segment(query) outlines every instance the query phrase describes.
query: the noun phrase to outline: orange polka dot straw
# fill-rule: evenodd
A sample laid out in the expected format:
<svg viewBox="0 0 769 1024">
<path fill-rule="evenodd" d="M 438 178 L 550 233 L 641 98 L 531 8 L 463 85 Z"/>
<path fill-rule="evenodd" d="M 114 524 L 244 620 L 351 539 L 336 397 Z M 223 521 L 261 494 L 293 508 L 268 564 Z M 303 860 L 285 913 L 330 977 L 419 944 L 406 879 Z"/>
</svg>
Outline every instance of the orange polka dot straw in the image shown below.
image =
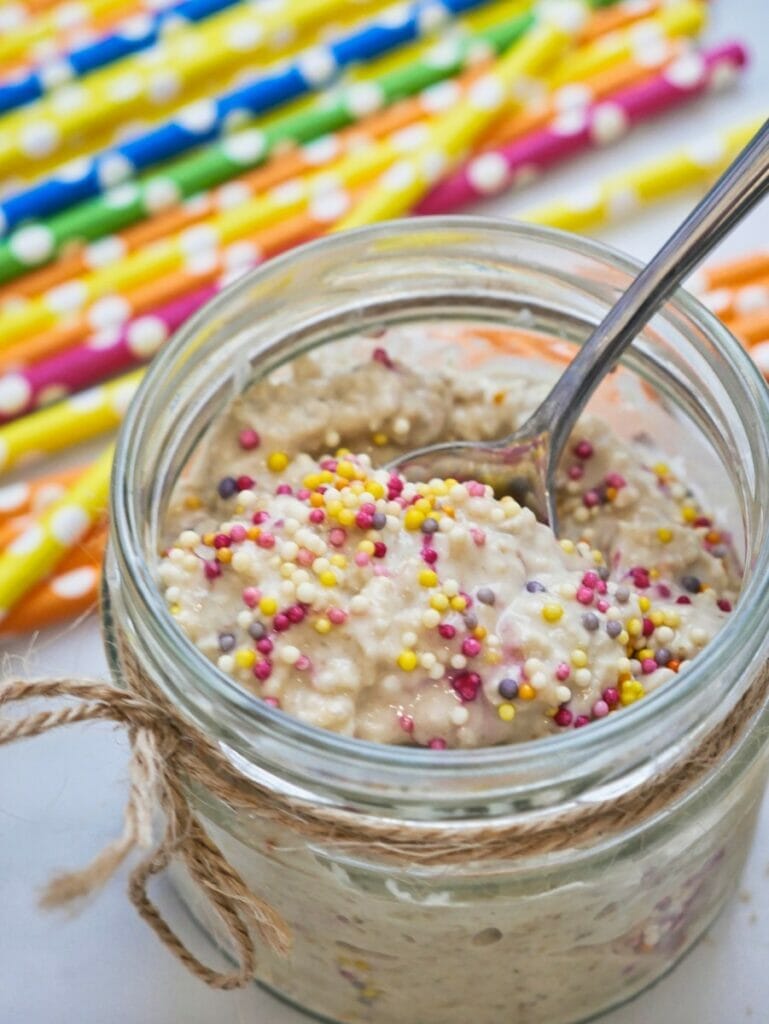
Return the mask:
<svg viewBox="0 0 769 1024">
<path fill-rule="evenodd" d="M 9 524 L 29 516 L 39 514 L 53 502 L 61 497 L 65 491 L 83 472 L 83 468 L 80 467 L 44 475 L 28 481 L 18 482 L 0 487 L 0 552 L 10 539 L 18 533 L 18 528 L 7 535 L 5 531 Z"/>
</svg>

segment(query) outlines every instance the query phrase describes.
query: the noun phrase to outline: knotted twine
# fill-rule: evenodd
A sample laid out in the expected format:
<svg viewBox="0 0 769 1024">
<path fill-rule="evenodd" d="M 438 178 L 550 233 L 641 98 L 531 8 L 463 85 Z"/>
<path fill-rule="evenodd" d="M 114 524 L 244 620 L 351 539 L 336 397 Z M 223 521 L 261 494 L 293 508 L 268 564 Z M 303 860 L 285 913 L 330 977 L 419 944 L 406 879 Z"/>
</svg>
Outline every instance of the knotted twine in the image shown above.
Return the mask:
<svg viewBox="0 0 769 1024">
<path fill-rule="evenodd" d="M 142 670 L 127 646 L 120 644 L 125 691 L 100 682 L 68 678 L 33 681 L 18 679 L 0 684 L 0 706 L 32 700 L 74 699 L 74 705 L 42 710 L 22 718 L 0 719 L 0 746 L 77 722 L 110 721 L 126 728 L 131 748 L 130 783 L 122 833 L 83 870 L 55 877 L 44 892 L 44 907 L 67 905 L 102 888 L 134 849 L 149 850 L 129 875 L 129 899 L 163 943 L 197 978 L 216 989 L 239 988 L 253 981 L 258 963 L 253 928 L 272 952 L 287 957 L 291 947 L 291 932 L 282 917 L 263 897 L 253 893 L 206 832 L 190 803 L 190 782 L 215 795 L 236 811 L 240 810 L 286 828 L 305 839 L 336 848 L 357 849 L 401 865 L 411 863 L 439 867 L 544 855 L 620 834 L 671 806 L 709 775 L 743 736 L 769 696 L 769 666 L 765 665 L 728 714 L 687 755 L 627 792 L 609 800 L 575 803 L 564 809 L 529 820 L 516 815 L 497 819 L 433 822 L 396 820 L 359 813 L 354 810 L 303 801 L 271 789 L 239 773 L 219 748 L 178 712 Z M 147 894 L 148 883 L 174 860 L 180 860 L 220 917 L 228 933 L 237 962 L 236 970 L 220 972 L 202 963 L 177 937 Z M 166 824 L 158 841 L 153 840 L 153 822 L 160 811 Z"/>
</svg>

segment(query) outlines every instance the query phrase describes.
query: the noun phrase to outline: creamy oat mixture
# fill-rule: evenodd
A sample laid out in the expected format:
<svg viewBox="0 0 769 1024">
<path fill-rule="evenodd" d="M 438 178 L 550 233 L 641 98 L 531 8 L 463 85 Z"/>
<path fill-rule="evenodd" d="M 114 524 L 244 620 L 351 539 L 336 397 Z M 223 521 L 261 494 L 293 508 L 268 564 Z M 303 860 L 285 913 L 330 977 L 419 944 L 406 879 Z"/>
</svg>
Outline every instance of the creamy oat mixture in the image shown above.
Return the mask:
<svg viewBox="0 0 769 1024">
<path fill-rule="evenodd" d="M 381 467 L 398 451 L 441 439 L 497 437 L 521 421 L 546 392 L 545 383 L 490 369 L 413 369 L 406 354 L 428 327 L 411 325 L 374 339 L 360 337 L 332 367 L 326 350 L 297 361 L 276 380 L 261 381 L 236 401 L 197 453 L 171 501 L 159 577 L 172 614 L 192 642 L 223 671 L 262 699 L 307 723 L 367 740 L 442 748 L 479 746 L 526 740 L 589 724 L 629 706 L 677 677 L 724 623 L 735 599 L 736 583 L 730 571 L 728 541 L 669 467 L 655 461 L 646 448 L 621 440 L 597 417 L 581 419 L 559 473 L 560 539 L 511 497 L 497 497 L 483 483 L 439 479 L 415 485 Z"/>
</svg>

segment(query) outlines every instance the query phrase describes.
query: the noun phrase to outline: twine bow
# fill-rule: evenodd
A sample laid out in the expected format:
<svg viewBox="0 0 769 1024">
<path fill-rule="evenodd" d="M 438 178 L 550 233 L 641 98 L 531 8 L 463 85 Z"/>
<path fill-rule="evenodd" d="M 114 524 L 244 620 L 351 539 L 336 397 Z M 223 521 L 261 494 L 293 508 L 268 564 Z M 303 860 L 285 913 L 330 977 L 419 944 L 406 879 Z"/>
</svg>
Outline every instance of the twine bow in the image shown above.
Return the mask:
<svg viewBox="0 0 769 1024">
<path fill-rule="evenodd" d="M 182 784 L 190 767 L 190 744 L 173 718 L 143 697 L 96 682 L 64 678 L 39 681 L 13 680 L 0 687 L 0 707 L 40 699 L 73 698 L 75 705 L 30 714 L 24 718 L 0 720 L 0 746 L 78 722 L 104 720 L 127 727 L 132 750 L 129 793 L 121 836 L 108 845 L 85 869 L 55 877 L 44 890 L 43 905 L 50 908 L 70 904 L 102 888 L 134 849 L 150 850 L 129 875 L 129 897 L 139 913 L 165 945 L 193 974 L 211 987 L 225 990 L 244 986 L 253 980 L 256 968 L 256 949 L 248 926 L 253 926 L 272 951 L 287 956 L 291 942 L 288 926 L 268 903 L 254 894 L 208 836 L 192 810 Z M 237 956 L 238 969 L 222 973 L 204 964 L 187 949 L 162 916 L 147 892 L 150 879 L 164 871 L 173 859 L 179 858 L 224 922 Z M 159 808 L 165 815 L 165 828 L 158 842 L 153 842 L 153 820 Z"/>
</svg>

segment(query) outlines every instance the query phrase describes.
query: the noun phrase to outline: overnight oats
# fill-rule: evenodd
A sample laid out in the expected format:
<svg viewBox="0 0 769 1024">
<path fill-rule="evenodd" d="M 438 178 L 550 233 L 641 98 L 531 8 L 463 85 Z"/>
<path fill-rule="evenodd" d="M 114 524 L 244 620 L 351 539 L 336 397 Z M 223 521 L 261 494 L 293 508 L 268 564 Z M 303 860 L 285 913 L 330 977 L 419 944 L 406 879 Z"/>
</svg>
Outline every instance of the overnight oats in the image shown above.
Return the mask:
<svg viewBox="0 0 769 1024">
<path fill-rule="evenodd" d="M 309 355 L 291 365 L 279 381 L 262 381 L 235 402 L 200 448 L 171 501 L 166 525 L 169 544 L 158 572 L 171 612 L 184 632 L 217 667 L 264 700 L 309 724 L 374 742 L 418 744 L 436 749 L 479 746 L 533 739 L 604 718 L 674 680 L 713 637 L 731 610 L 737 587 L 728 542 L 688 488 L 649 447 L 622 441 L 600 417 L 581 421 L 557 480 L 560 538 L 517 501 L 478 481 L 436 480 L 415 484 L 382 466 L 401 451 L 446 439 L 495 438 L 515 428 L 545 394 L 544 382 L 484 371 L 413 370 L 405 360 L 429 336 L 452 343 L 450 328 L 424 324 L 349 341 L 337 366 Z M 465 344 L 484 339 L 489 331 L 468 325 L 456 330 Z"/>
<path fill-rule="evenodd" d="M 471 219 L 387 225 L 329 239 L 281 258 L 237 285 L 191 322 L 154 364 L 127 419 L 118 450 L 104 610 L 108 647 L 117 683 L 153 692 L 222 759 L 234 789 L 191 779 L 184 789 L 197 822 L 251 892 L 267 900 L 291 932 L 291 954 L 281 957 L 254 928 L 255 979 L 311 1014 L 342 1024 L 575 1024 L 630 998 L 667 972 L 699 938 L 734 891 L 752 836 L 768 768 L 767 630 L 769 398 L 744 352 L 693 300 L 680 295 L 643 331 L 622 367 L 601 385 L 573 434 L 557 474 L 558 536 L 515 499 L 478 480 L 407 480 L 387 467 L 400 453 L 435 441 L 500 438 L 522 422 L 636 268 L 596 245 L 550 232 Z M 193 916 L 228 957 L 239 957 L 228 929 L 183 866 L 172 864 L 173 881 Z"/>
</svg>

